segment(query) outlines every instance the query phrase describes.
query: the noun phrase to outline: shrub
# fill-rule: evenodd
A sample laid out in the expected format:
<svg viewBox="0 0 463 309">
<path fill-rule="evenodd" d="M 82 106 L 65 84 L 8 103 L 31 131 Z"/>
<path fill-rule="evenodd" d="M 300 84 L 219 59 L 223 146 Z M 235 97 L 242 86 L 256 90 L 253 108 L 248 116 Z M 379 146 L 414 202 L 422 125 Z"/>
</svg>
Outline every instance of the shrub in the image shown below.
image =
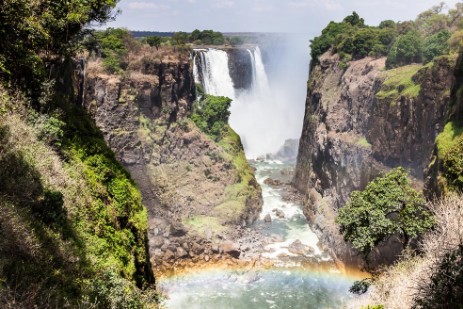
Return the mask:
<svg viewBox="0 0 463 309">
<path fill-rule="evenodd" d="M 462 191 L 463 189 L 463 128 L 453 122 L 448 122 L 444 128 L 444 130 L 436 139 L 439 155 L 442 162 L 442 173 L 446 180 L 449 189 L 453 190 Z"/>
<path fill-rule="evenodd" d="M 62 192 L 50 190 L 45 190 L 43 198 L 40 204 L 34 204 L 33 210 L 37 215 L 45 224 L 55 226 L 55 227 L 64 226 L 67 216 L 67 212 L 63 205 L 64 205 L 63 196 Z"/>
<path fill-rule="evenodd" d="M 449 40 L 451 36 L 451 32 L 445 29 L 427 38 L 424 43 L 423 54 L 425 62 L 430 62 L 436 57 L 445 54 L 449 52 Z"/>
<path fill-rule="evenodd" d="M 204 132 L 210 136 L 217 141 L 221 139 L 223 132 L 227 125 L 230 114 L 229 110 L 232 100 L 228 98 L 224 97 L 218 97 L 209 95 L 205 95 L 204 99 L 196 104 L 194 111 L 191 117 L 197 126 Z"/>
<path fill-rule="evenodd" d="M 336 221 L 340 226 L 340 230 L 346 241 L 350 241 L 354 247 L 362 253 L 366 261 L 371 250 L 381 242 L 394 235 L 402 235 L 404 247 L 408 245 L 410 239 L 414 238 L 433 226 L 433 217 L 425 206 L 425 202 L 421 194 L 412 188 L 408 175 L 403 168 L 399 167 L 391 171 L 382 177 L 378 177 L 368 184 L 363 191 L 352 191 L 350 200 L 346 206 L 340 209 Z"/>
<path fill-rule="evenodd" d="M 405 34 L 398 37 L 392 46 L 387 57 L 386 66 L 390 68 L 401 66 L 413 63 L 418 63 L 422 62 L 423 48 L 423 41 L 421 36 L 419 32 L 415 31 L 410 31 Z"/>
</svg>

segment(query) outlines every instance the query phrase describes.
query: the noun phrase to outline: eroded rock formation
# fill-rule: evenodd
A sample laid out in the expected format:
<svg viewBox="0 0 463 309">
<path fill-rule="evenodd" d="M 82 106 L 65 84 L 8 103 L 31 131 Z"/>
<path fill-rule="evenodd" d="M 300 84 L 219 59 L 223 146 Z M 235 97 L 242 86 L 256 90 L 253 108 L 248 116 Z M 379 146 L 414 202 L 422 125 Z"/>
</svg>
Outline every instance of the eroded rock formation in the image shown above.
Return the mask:
<svg viewBox="0 0 463 309">
<path fill-rule="evenodd" d="M 128 72 L 128 76 L 124 78 L 113 75 L 109 76 L 90 66 L 86 75 L 84 105 L 92 115 L 118 159 L 129 171 L 140 187 L 144 203 L 148 209 L 149 225 L 149 248 L 153 267 L 167 269 L 186 260 L 190 262 L 217 260 L 223 255 L 239 257 L 239 249 L 229 243 L 237 234 L 237 230 L 255 221 L 262 206 L 260 188 L 253 177 L 250 182 L 245 184 L 248 195 L 244 201 L 232 198 L 239 195 L 241 178 L 233 161 L 237 155 L 245 156 L 238 138 L 235 153 L 231 153 L 200 131 L 188 117 L 195 97 L 195 89 L 189 63 L 156 63 L 144 68 L 145 74 Z M 213 249 L 223 246 L 229 249 L 217 250 Z"/>
<path fill-rule="evenodd" d="M 423 181 L 423 170 L 428 166 L 434 147 L 434 140 L 443 127 L 445 122 L 453 76 L 454 59 L 442 58 L 426 66 L 412 66 L 394 71 L 384 71 L 385 59 L 366 58 L 350 62 L 346 69 L 341 68 L 338 55 L 327 52 L 320 59 L 320 63 L 314 67 L 310 75 L 303 130 L 300 141 L 296 172 L 293 183 L 305 196 L 305 214 L 320 232 L 321 242 L 331 248 L 334 255 L 349 264 L 361 264 L 360 260 L 356 252 L 343 240 L 334 221 L 338 209 L 344 206 L 353 190 L 363 189 L 367 183 L 383 171 L 400 165 L 408 168 L 419 183 Z M 393 240 L 387 244 L 387 251 L 380 248 L 382 261 L 392 261 L 401 245 Z M 415 88 L 405 89 L 400 81 L 393 85 L 394 78 L 407 78 L 411 76 L 410 86 Z M 376 252 L 372 256 L 373 263 L 378 260 L 380 255 Z"/>
</svg>

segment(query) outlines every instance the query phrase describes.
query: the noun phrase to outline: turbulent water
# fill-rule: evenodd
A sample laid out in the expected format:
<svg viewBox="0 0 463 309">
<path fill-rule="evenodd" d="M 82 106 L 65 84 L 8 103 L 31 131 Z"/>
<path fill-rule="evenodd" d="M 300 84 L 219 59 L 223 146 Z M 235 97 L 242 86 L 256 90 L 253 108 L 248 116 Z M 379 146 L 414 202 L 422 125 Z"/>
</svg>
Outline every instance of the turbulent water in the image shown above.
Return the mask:
<svg viewBox="0 0 463 309">
<path fill-rule="evenodd" d="M 291 167 L 278 162 L 264 161 L 259 161 L 252 163 L 256 169 L 256 177 L 263 190 L 264 204 L 260 220 L 251 227 L 263 234 L 273 235 L 275 240 L 266 246 L 263 251 L 262 256 L 273 261 L 276 267 L 266 270 L 248 270 L 212 269 L 200 271 L 192 274 L 163 279 L 158 283 L 163 291 L 169 296 L 165 304 L 168 309 L 193 308 L 209 309 L 224 308 L 340 308 L 350 296 L 347 290 L 355 278 L 342 275 L 330 260 L 328 256 L 324 255 L 318 247 L 318 239 L 312 231 L 303 216 L 300 205 L 289 202 L 284 202 L 281 195 L 283 191 L 269 186 L 263 182 L 266 178 L 278 179 L 284 171 Z M 302 244 L 300 251 L 292 254 L 289 249 L 291 244 L 299 240 Z M 272 223 L 266 223 L 263 219 L 268 214 L 272 215 Z M 275 215 L 275 208 L 284 213 L 284 219 Z"/>
</svg>

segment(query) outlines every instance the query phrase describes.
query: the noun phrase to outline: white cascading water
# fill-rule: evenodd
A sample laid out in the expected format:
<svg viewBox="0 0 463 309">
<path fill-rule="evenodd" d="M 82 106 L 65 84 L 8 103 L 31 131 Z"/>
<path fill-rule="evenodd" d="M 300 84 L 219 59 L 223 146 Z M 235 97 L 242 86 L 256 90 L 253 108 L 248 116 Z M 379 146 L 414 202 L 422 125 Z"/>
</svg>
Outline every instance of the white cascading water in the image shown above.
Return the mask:
<svg viewBox="0 0 463 309">
<path fill-rule="evenodd" d="M 230 75 L 228 63 L 228 55 L 225 51 L 213 49 L 209 49 L 207 50 L 202 50 L 199 54 L 201 58 L 201 69 L 204 91 L 208 94 L 216 96 L 224 96 L 235 100 L 235 91 L 232 79 Z"/>
<path fill-rule="evenodd" d="M 235 91 L 228 65 L 228 56 L 225 51 L 213 49 L 197 50 L 197 55 L 201 57 L 201 67 L 197 68 L 197 64 L 195 60 L 195 80 L 199 78 L 199 72 L 201 72 L 203 88 L 207 94 L 230 97 L 233 101 L 231 108 L 230 125 L 241 137 L 247 157 L 254 158 L 267 154 L 276 152 L 288 137 L 286 124 L 280 120 L 285 119 L 285 114 L 284 102 L 279 101 L 276 94 L 272 92 L 262 58 L 261 50 L 257 47 L 248 51 L 251 59 L 253 83 L 250 89 L 246 91 Z"/>
</svg>

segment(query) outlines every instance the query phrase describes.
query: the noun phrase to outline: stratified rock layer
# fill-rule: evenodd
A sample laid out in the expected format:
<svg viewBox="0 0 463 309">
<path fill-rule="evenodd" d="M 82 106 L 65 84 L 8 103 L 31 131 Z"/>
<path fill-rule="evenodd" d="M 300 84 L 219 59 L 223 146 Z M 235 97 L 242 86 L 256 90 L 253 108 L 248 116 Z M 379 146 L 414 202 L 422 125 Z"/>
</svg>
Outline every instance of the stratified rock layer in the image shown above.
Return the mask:
<svg viewBox="0 0 463 309">
<path fill-rule="evenodd" d="M 237 234 L 237 230 L 255 221 L 263 204 L 259 186 L 253 177 L 246 187 L 248 195 L 243 205 L 236 201 L 230 201 L 230 190 L 236 189 L 241 180 L 240 175 L 233 163 L 234 156 L 199 130 L 189 118 L 195 96 L 194 84 L 189 63 L 154 63 L 143 69 L 146 74 L 136 73 L 124 78 L 112 75 L 107 75 L 96 69 L 89 69 L 85 81 L 85 96 L 84 105 L 92 115 L 118 159 L 129 171 L 140 187 L 149 215 L 149 245 L 152 264 L 158 268 L 169 268 L 180 260 L 199 261 L 219 260 L 222 253 L 234 257 L 239 256 L 239 247 L 232 252 L 212 251 L 213 246 L 221 244 L 227 240 L 233 240 Z M 242 147 L 238 140 L 237 148 Z"/>
<path fill-rule="evenodd" d="M 306 195 L 305 204 L 305 214 L 320 232 L 321 242 L 330 248 L 335 256 L 349 264 L 362 264 L 356 251 L 344 242 L 334 221 L 339 208 L 344 206 L 353 190 L 363 189 L 367 183 L 383 171 L 400 165 L 408 168 L 419 183 L 423 180 L 423 170 L 427 167 L 434 148 L 434 140 L 443 127 L 449 100 L 449 91 L 454 79 L 453 75 L 454 59 L 442 58 L 429 65 L 416 68 L 416 72 L 412 78 L 417 93 L 410 94 L 400 86 L 396 89 L 386 89 L 386 81 L 392 74 L 384 72 L 385 58 L 374 59 L 368 58 L 350 62 L 347 69 L 341 69 L 338 55 L 327 52 L 320 59 L 320 63 L 313 68 L 309 81 L 303 130 L 300 141 L 296 172 L 293 182 L 294 186 Z M 373 262 L 392 262 L 401 246 L 397 240 L 392 240 L 372 255 Z"/>
</svg>

